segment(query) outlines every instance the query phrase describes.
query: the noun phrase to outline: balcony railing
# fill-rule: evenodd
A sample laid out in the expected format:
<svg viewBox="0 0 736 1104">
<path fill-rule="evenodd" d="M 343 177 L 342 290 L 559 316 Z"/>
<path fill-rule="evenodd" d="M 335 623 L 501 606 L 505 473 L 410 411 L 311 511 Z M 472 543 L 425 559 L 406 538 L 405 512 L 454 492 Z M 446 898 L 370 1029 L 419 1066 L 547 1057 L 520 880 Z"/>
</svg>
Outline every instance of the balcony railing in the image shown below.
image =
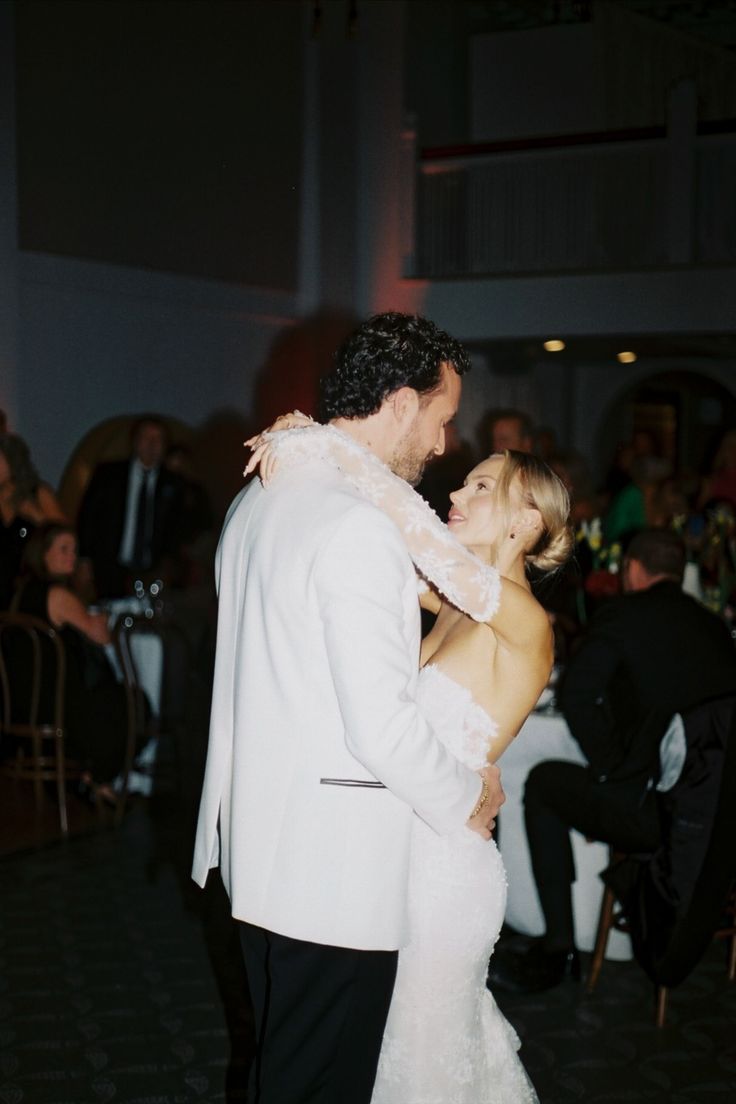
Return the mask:
<svg viewBox="0 0 736 1104">
<path fill-rule="evenodd" d="M 418 166 L 414 257 L 409 261 L 407 274 L 434 279 L 508 274 L 636 270 L 685 265 L 736 264 L 736 124 L 731 120 L 690 130 L 655 128 L 422 151 Z"/>
</svg>

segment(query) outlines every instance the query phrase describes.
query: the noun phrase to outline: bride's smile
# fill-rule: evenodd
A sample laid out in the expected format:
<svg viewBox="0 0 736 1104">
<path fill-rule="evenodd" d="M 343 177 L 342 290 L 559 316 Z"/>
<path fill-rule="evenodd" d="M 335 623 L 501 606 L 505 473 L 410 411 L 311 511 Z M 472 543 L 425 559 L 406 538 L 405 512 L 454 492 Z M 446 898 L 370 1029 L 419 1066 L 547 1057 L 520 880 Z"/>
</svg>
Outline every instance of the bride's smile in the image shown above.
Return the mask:
<svg viewBox="0 0 736 1104">
<path fill-rule="evenodd" d="M 493 457 L 484 461 L 471 471 L 462 488 L 449 494 L 452 505 L 448 515 L 447 524 L 461 543 L 467 547 L 483 546 L 487 547 L 493 543 L 499 535 L 500 518 L 495 492 L 497 482 L 503 463 L 503 457 Z"/>
</svg>

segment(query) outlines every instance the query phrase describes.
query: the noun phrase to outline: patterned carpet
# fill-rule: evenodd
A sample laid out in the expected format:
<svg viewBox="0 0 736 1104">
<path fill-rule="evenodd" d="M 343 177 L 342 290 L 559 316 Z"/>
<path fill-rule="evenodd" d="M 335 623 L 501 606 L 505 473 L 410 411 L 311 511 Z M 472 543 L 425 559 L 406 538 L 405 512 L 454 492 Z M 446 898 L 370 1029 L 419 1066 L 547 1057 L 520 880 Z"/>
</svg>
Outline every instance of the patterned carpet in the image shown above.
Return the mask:
<svg viewBox="0 0 736 1104">
<path fill-rule="evenodd" d="M 736 1102 L 736 984 L 727 982 L 724 943 L 714 943 L 705 959 L 686 982 L 670 994 L 665 1028 L 654 1027 L 654 988 L 634 963 L 605 962 L 595 994 L 587 996 L 580 985 L 570 982 L 537 996 L 505 996 L 498 1002 L 523 1039 L 522 1057 L 543 1104 L 572 1104 L 580 1101 L 610 1104 L 705 1104 L 710 1101 Z"/>
<path fill-rule="evenodd" d="M 216 882 L 205 895 L 191 889 L 185 873 L 189 829 L 173 808 L 142 801 L 132 809 L 120 831 L 106 831 L 0 859 L 0 1104 L 182 1104 L 244 1101 L 243 1085 L 252 1039 L 243 972 L 221 888 Z M 544 1104 L 623 1102 L 690 1104 L 736 1100 L 736 986 L 726 980 L 723 945 L 715 944 L 693 976 L 671 996 L 667 1028 L 659 1031 L 652 1025 L 651 988 L 635 965 L 606 962 L 596 995 L 588 997 L 572 982 L 539 997 L 505 997 L 499 1002 L 523 1038 L 522 1056 Z M 231 1043 L 239 1060 L 231 1062 Z"/>
</svg>

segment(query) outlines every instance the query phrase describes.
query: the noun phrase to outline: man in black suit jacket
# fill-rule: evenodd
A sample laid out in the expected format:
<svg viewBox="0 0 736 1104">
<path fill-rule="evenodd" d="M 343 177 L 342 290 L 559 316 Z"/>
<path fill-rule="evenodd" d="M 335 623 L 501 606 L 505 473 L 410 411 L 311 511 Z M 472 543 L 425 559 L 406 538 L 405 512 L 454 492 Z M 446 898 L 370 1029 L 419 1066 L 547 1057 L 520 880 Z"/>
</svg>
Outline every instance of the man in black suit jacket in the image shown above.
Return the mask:
<svg viewBox="0 0 736 1104">
<path fill-rule="evenodd" d="M 81 504 L 78 520 L 80 555 L 91 560 L 97 598 L 115 598 L 131 593 L 131 580 L 165 575 L 167 562 L 175 559 L 180 543 L 182 486 L 180 477 L 162 467 L 167 442 L 165 425 L 156 417 L 143 417 L 132 429 L 132 454 L 130 460 L 103 463 L 95 469 Z"/>
<path fill-rule="evenodd" d="M 541 763 L 530 772 L 525 789 L 525 818 L 532 865 L 546 926 L 546 934 L 521 956 L 501 957 L 491 971 L 491 982 L 518 991 L 536 991 L 558 984 L 567 973 L 580 976 L 575 947 L 571 887 L 575 875 L 569 828 L 628 853 L 653 851 L 660 842 L 660 813 L 656 787 L 660 771 L 659 745 L 673 715 L 735 692 L 736 684 L 736 650 L 724 623 L 681 590 L 686 551 L 680 538 L 669 530 L 644 530 L 631 541 L 623 568 L 624 595 L 603 606 L 593 619 L 582 644 L 570 662 L 557 694 L 558 705 L 588 761 L 588 767 L 557 761 Z"/>
</svg>

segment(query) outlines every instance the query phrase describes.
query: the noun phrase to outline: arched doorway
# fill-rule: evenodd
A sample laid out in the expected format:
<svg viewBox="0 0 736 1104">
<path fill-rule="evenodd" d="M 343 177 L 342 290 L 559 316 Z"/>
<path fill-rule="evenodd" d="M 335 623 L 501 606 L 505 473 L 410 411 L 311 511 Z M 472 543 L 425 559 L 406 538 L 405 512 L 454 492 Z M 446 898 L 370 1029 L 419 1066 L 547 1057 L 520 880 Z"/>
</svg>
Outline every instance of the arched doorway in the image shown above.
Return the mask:
<svg viewBox="0 0 736 1104">
<path fill-rule="evenodd" d="M 659 453 L 669 461 L 673 471 L 697 475 L 706 470 L 719 439 L 725 430 L 736 426 L 736 392 L 729 390 L 723 383 L 701 371 L 680 369 L 657 372 L 638 380 L 611 402 L 601 416 L 596 444 L 599 471 L 606 470 L 620 442 L 631 440 L 633 434 L 640 432 L 651 434 Z"/>
</svg>

